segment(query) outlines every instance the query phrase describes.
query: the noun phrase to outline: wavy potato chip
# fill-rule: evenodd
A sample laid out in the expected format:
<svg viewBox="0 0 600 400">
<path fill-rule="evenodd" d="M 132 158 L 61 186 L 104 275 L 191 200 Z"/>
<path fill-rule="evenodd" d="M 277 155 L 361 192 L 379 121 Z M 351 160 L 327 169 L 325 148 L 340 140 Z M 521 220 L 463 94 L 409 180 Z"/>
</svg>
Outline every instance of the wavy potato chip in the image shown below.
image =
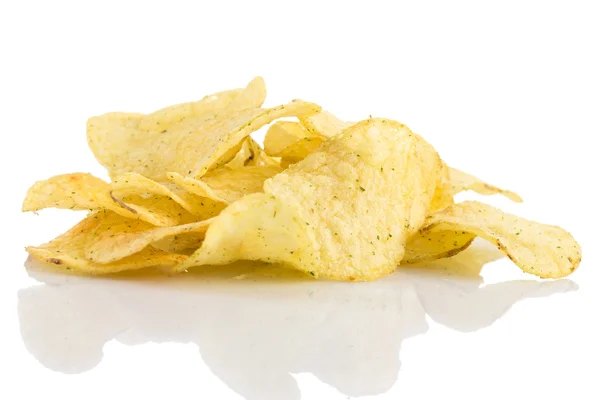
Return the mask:
<svg viewBox="0 0 600 400">
<path fill-rule="evenodd" d="M 185 121 L 166 126 L 162 131 L 156 130 L 149 131 L 134 127 L 125 129 L 117 124 L 107 125 L 104 116 L 89 118 L 87 125 L 88 143 L 99 162 L 108 170 L 111 178 L 123 173 L 134 172 L 151 179 L 159 181 L 164 180 L 168 172 L 174 172 L 191 177 L 200 177 L 211 169 L 225 164 L 233 158 L 242 146 L 244 139 L 256 130 L 278 118 L 313 114 L 320 111 L 320 107 L 312 103 L 301 101 L 295 101 L 286 105 L 268 109 L 250 108 L 192 123 Z"/>
<path fill-rule="evenodd" d="M 464 231 L 440 231 L 435 230 L 424 232 L 418 232 L 411 237 L 407 242 L 405 254 L 401 264 L 414 264 L 438 259 L 451 257 L 459 253 L 468 248 L 477 235 Z"/>
<path fill-rule="evenodd" d="M 288 121 L 278 121 L 270 127 L 265 136 L 265 152 L 271 156 L 280 157 L 285 160 L 287 165 L 295 163 L 302 160 L 309 154 L 315 151 L 326 139 L 320 135 L 312 134 L 302 127 L 299 123 Z"/>
<path fill-rule="evenodd" d="M 342 280 L 371 280 L 392 272 L 402 259 L 407 238 L 417 230 L 427 215 L 435 189 L 440 179 L 442 165 L 438 155 L 430 145 L 403 125 L 391 120 L 373 119 L 358 123 L 324 144 L 317 152 L 265 182 L 264 193 L 249 195 L 234 203 L 224 210 L 209 227 L 203 245 L 178 270 L 186 269 L 196 265 L 229 263 L 238 259 L 248 259 L 282 263 L 316 276 Z"/>
<path fill-rule="evenodd" d="M 463 244 L 477 236 L 489 241 L 500 249 L 523 271 L 544 278 L 559 278 L 571 274 L 579 265 L 581 258 L 581 247 L 568 232 L 561 228 L 530 221 L 520 217 L 506 213 L 488 205 L 473 201 L 466 201 L 452 206 L 429 217 L 419 232 L 417 238 L 412 240 L 421 244 L 438 241 L 437 249 L 441 253 L 455 254 L 462 250 Z M 422 256 L 419 261 L 426 261 L 424 245 L 420 249 Z M 431 259 L 440 258 L 431 247 Z"/>
<path fill-rule="evenodd" d="M 266 154 L 265 150 L 260 146 L 260 144 L 251 138 L 249 143 L 252 155 L 246 164 L 246 166 L 267 166 L 276 167 L 280 168 L 280 157 L 272 157 Z"/>
<path fill-rule="evenodd" d="M 36 183 L 28 190 L 22 211 L 34 211 L 48 207 L 93 211 L 84 220 L 61 236 L 41 246 L 26 248 L 32 256 L 56 267 L 91 274 L 104 274 L 153 266 L 174 272 L 197 266 L 225 264 L 244 259 L 278 263 L 316 277 L 343 280 L 372 280 L 391 272 L 400 264 L 413 264 L 452 256 L 467 248 L 477 235 L 493 243 L 524 271 L 547 279 L 566 276 L 578 267 L 582 252 L 572 236 L 561 228 L 532 222 L 474 201 L 455 204 L 454 196 L 467 189 L 483 195 L 501 194 L 514 201 L 522 201 L 518 194 L 489 184 L 472 175 L 447 166 L 428 143 L 398 122 L 378 118 L 355 123 L 345 122 L 315 104 L 299 100 L 272 108 L 262 108 L 267 94 L 263 78 L 257 77 L 244 88 L 216 92 L 197 101 L 173 105 L 148 114 L 116 112 L 90 118 L 87 123 L 88 146 L 113 180 L 110 184 L 87 173 L 64 174 Z M 264 149 L 250 135 L 271 122 L 264 141 Z M 299 122 L 276 120 L 294 116 Z"/>
<path fill-rule="evenodd" d="M 130 223 L 129 221 L 119 221 L 117 218 L 117 223 L 108 219 L 104 219 L 96 228 L 92 239 L 87 243 L 86 248 L 85 257 L 89 260 L 98 263 L 105 264 L 112 263 L 137 253 L 145 249 L 149 245 L 162 239 L 172 236 L 190 233 L 199 234 L 205 234 L 207 227 L 212 223 L 213 219 L 170 227 L 157 228 L 151 227 L 146 227 L 143 229 Z"/>
<path fill-rule="evenodd" d="M 124 217 L 141 220 L 157 226 L 170 226 L 197 220 L 193 216 L 175 202 L 164 196 L 156 196 L 144 197 L 137 195 L 126 196 L 121 199 L 112 194 L 110 184 L 98 178 L 86 173 L 75 173 L 55 176 L 46 180 L 36 182 L 28 191 L 22 207 L 22 211 L 36 211 L 46 208 L 58 208 L 76 210 L 110 210 Z"/>
<path fill-rule="evenodd" d="M 262 191 L 265 180 L 282 171 L 278 166 L 247 166 L 237 169 L 223 168 L 219 168 L 210 172 L 200 179 L 188 178 L 175 173 L 169 173 L 168 178 L 181 187 L 190 193 L 225 204 L 229 204 L 241 198 L 246 195 Z"/>
<path fill-rule="evenodd" d="M 127 198 L 128 196 L 135 195 L 145 196 L 150 195 L 163 196 L 175 202 L 192 214 L 202 219 L 207 219 L 213 217 L 219 213 L 224 207 L 221 202 L 212 200 L 209 198 L 197 196 L 181 188 L 172 182 L 157 182 L 135 173 L 127 173 L 119 176 L 110 184 L 112 196 L 116 198 Z"/>
<path fill-rule="evenodd" d="M 252 137 L 248 137 L 244 140 L 243 140 L 239 150 L 233 158 L 225 164 L 225 167 L 234 168 L 241 168 L 247 164 L 253 158 L 253 154 L 251 145 L 251 141 L 253 141 Z"/>
<path fill-rule="evenodd" d="M 342 121 L 334 115 L 326 111 L 323 111 L 315 115 L 302 116 L 299 118 L 300 122 L 309 133 L 319 135 L 325 138 L 331 138 L 349 127 L 353 125 L 353 123 Z"/>
<path fill-rule="evenodd" d="M 489 184 L 474 176 L 453 168 L 449 168 L 449 193 L 453 196 L 460 192 L 470 190 L 483 195 L 489 195 L 500 194 L 515 202 L 523 202 L 522 198 L 517 194 L 511 191 L 505 190 Z"/>
<path fill-rule="evenodd" d="M 96 212 L 91 214 L 68 231 L 46 244 L 39 246 L 31 246 L 26 248 L 27 252 L 33 257 L 49 264 L 55 268 L 96 275 L 101 274 L 107 274 L 149 267 L 160 267 L 176 265 L 188 257 L 169 253 L 150 247 L 146 248 L 134 255 L 119 260 L 113 263 L 105 264 L 94 263 L 86 258 L 87 247 L 94 236 L 99 226 L 104 223 L 105 230 L 118 222 L 128 221 L 132 229 L 147 229 L 151 226 L 141 221 L 128 219 L 111 212 Z M 119 230 L 118 226 L 114 226 L 113 230 Z"/>
</svg>

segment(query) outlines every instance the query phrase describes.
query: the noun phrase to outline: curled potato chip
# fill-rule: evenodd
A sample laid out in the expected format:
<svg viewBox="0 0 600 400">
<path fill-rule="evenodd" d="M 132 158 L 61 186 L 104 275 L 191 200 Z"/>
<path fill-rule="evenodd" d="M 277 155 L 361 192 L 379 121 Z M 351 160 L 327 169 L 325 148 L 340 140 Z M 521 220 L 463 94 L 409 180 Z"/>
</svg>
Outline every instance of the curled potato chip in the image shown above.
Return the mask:
<svg viewBox="0 0 600 400">
<path fill-rule="evenodd" d="M 251 144 L 252 138 L 248 136 L 242 143 L 240 148 L 234 157 L 229 161 L 225 165 L 225 167 L 234 168 L 241 168 L 246 165 L 248 161 L 252 159 L 253 155 Z"/>
<path fill-rule="evenodd" d="M 212 221 L 212 219 L 181 225 L 170 227 L 157 228 L 153 227 L 146 227 L 146 229 L 141 229 L 125 220 L 116 222 L 105 218 L 96 228 L 93 235 L 86 247 L 85 257 L 94 262 L 104 264 L 112 263 L 124 258 L 130 256 L 143 250 L 149 245 L 162 239 L 172 236 L 190 233 L 203 234 Z"/>
<path fill-rule="evenodd" d="M 272 157 L 266 154 L 265 150 L 260 146 L 260 144 L 251 138 L 250 139 L 249 143 L 252 154 L 250 158 L 246 164 L 246 166 L 267 166 L 276 167 L 280 168 L 280 158 L 276 157 Z"/>
<path fill-rule="evenodd" d="M 450 257 L 454 256 L 469 247 L 476 236 L 470 232 L 458 231 L 428 231 L 423 233 L 419 232 L 415 234 L 408 240 L 402 264 L 412 264 Z"/>
<path fill-rule="evenodd" d="M 248 194 L 262 192 L 264 181 L 269 178 L 282 171 L 278 166 L 247 166 L 238 169 L 220 168 L 214 170 L 200 179 L 188 178 L 175 173 L 169 173 L 168 178 L 181 187 L 191 193 L 195 195 L 210 199 L 225 204 L 229 204 L 239 199 Z"/>
<path fill-rule="evenodd" d="M 175 202 L 194 215 L 202 219 L 210 218 L 218 214 L 224 207 L 220 202 L 197 196 L 187 191 L 182 189 L 173 182 L 157 182 L 135 173 L 126 173 L 116 177 L 110 185 L 113 197 L 122 198 L 127 196 L 136 195 L 144 196 L 149 195 L 163 196 Z"/>
<path fill-rule="evenodd" d="M 223 157 L 230 148 L 238 143 L 253 132 L 279 118 L 295 116 L 310 115 L 320 111 L 320 107 L 313 103 L 297 100 L 285 105 L 268 109 L 251 110 L 246 112 L 242 112 L 223 122 L 207 135 L 202 145 L 202 151 L 196 153 L 197 159 L 198 160 L 190 171 L 183 171 L 183 175 L 199 178 L 206 174 L 210 169 L 223 164 Z M 180 172 L 177 170 L 170 170 L 170 172 Z"/>
<path fill-rule="evenodd" d="M 151 243 L 151 246 L 155 248 L 166 252 L 190 255 L 192 252 L 200 247 L 203 241 L 205 236 L 204 232 L 199 233 L 189 232 L 191 233 L 176 234 L 172 236 L 168 236 Z"/>
<path fill-rule="evenodd" d="M 419 244 L 422 255 L 419 261 L 440 258 L 435 252 L 451 254 L 456 254 L 469 239 L 478 236 L 494 244 L 525 272 L 544 278 L 559 278 L 571 274 L 579 265 L 581 258 L 581 248 L 568 232 L 561 228 L 530 221 L 520 217 L 506 213 L 488 205 L 472 201 L 466 201 L 451 206 L 429 217 L 416 237 L 411 240 Z M 425 246 L 428 242 L 438 243 L 428 248 Z M 426 254 L 432 255 L 427 259 Z M 424 249 L 430 250 L 428 254 Z"/>
<path fill-rule="evenodd" d="M 487 195 L 500 194 L 515 202 L 523 202 L 522 198 L 514 192 L 502 189 L 487 183 L 474 176 L 453 168 L 449 168 L 449 193 L 453 196 L 463 191 L 471 190 L 483 195 Z"/>
<path fill-rule="evenodd" d="M 309 154 L 315 151 L 326 139 L 320 135 L 310 133 L 297 122 L 285 121 L 278 121 L 270 127 L 265 136 L 265 150 L 268 155 L 284 158 L 288 163 L 295 163 L 302 160 Z"/>
<path fill-rule="evenodd" d="M 241 89 L 234 89 L 220 92 L 206 96 L 202 99 L 196 102 L 191 102 L 173 105 L 153 112 L 144 117 L 140 123 L 139 129 L 148 131 L 155 130 L 161 131 L 167 128 L 171 125 L 193 117 L 205 116 L 221 112 L 229 106 L 240 93 Z M 261 103 L 255 106 L 260 108 Z"/>
<path fill-rule="evenodd" d="M 372 119 L 358 123 L 324 144 L 307 158 L 265 182 L 263 193 L 249 195 L 233 203 L 216 218 L 209 228 L 202 246 L 176 270 L 186 269 L 196 265 L 229 263 L 238 259 L 248 259 L 282 263 L 315 276 L 341 280 L 371 280 L 392 272 L 402 259 L 407 238 L 417 231 L 427 215 L 441 173 L 442 165 L 438 155 L 430 145 L 403 125 L 391 120 Z"/>
<path fill-rule="evenodd" d="M 140 124 L 125 128 L 119 125 L 119 121 L 107 123 L 105 116 L 90 118 L 87 124 L 87 136 L 89 145 L 98 160 L 108 171 L 112 178 L 126 172 L 134 172 L 154 180 L 164 180 L 167 172 L 176 172 L 185 176 L 200 177 L 213 168 L 225 164 L 233 158 L 242 146 L 244 139 L 256 130 L 278 118 L 313 114 L 320 111 L 320 107 L 312 103 L 301 101 L 295 101 L 289 104 L 269 109 L 247 108 L 227 114 L 220 114 L 206 118 L 186 120 L 166 126 L 163 130 L 145 130 L 140 128 Z"/>
<path fill-rule="evenodd" d="M 339 119 L 334 115 L 326 111 L 323 111 L 315 115 L 308 115 L 299 117 L 300 122 L 309 133 L 320 135 L 324 138 L 331 138 L 341 132 L 345 129 L 353 125 L 353 123 L 343 121 Z"/>
<path fill-rule="evenodd" d="M 127 196 L 121 199 L 113 195 L 110 185 L 104 181 L 87 173 L 75 173 L 55 176 L 46 180 L 36 182 L 28 191 L 22 207 L 22 211 L 36 211 L 45 208 L 58 208 L 76 210 L 110 210 L 124 217 L 142 220 L 157 226 L 170 226 L 195 220 L 193 216 L 172 200 L 163 196 L 156 196 L 144 197 L 137 195 Z"/>
<path fill-rule="evenodd" d="M 188 257 L 169 253 L 150 247 L 146 248 L 134 255 L 119 260 L 113 263 L 105 264 L 94 263 L 86 258 L 86 250 L 98 227 L 104 222 L 106 227 L 111 226 L 105 222 L 127 221 L 137 229 L 146 229 L 151 226 L 141 221 L 127 219 L 110 212 L 94 212 L 68 231 L 46 244 L 39 246 L 32 246 L 25 248 L 31 256 L 49 264 L 55 268 L 90 274 L 107 274 L 149 267 L 171 266 L 180 263 Z"/>
</svg>

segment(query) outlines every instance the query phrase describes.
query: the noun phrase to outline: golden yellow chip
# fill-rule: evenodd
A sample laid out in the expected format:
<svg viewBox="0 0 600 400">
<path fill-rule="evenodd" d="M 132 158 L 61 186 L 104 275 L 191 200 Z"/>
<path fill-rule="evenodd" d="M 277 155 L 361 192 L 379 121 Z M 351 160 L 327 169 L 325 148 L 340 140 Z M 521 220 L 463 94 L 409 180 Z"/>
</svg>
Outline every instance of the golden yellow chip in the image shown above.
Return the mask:
<svg viewBox="0 0 600 400">
<path fill-rule="evenodd" d="M 170 226 L 194 221 L 198 219 L 184 209 L 173 200 L 163 196 L 154 196 L 144 197 L 137 195 L 132 195 L 121 198 L 114 196 L 109 184 L 98 178 L 86 173 L 75 173 L 55 176 L 47 180 L 36 182 L 28 191 L 22 207 L 22 211 L 36 211 L 46 208 L 58 208 L 76 210 L 110 210 L 124 217 L 141 220 L 157 226 Z"/>
<path fill-rule="evenodd" d="M 146 229 L 141 229 L 126 220 L 119 220 L 118 217 L 116 222 L 109 219 L 103 221 L 98 225 L 93 233 L 93 238 L 90 238 L 86 246 L 85 256 L 88 260 L 98 263 L 104 264 L 113 263 L 137 253 L 143 250 L 149 245 L 168 237 L 190 233 L 203 234 L 213 220 L 208 220 L 170 227 L 157 228 L 153 227 L 143 227 Z"/>
<path fill-rule="evenodd" d="M 341 132 L 345 129 L 353 125 L 353 123 L 343 121 L 339 119 L 334 115 L 326 111 L 323 111 L 315 115 L 302 116 L 299 118 L 300 122 L 309 133 L 320 135 L 324 138 L 331 138 Z"/>
<path fill-rule="evenodd" d="M 450 257 L 455 255 L 466 249 L 472 242 L 476 236 L 470 232 L 462 231 L 437 231 L 433 231 L 419 232 L 413 235 L 407 242 L 405 255 L 401 262 L 404 264 L 412 264 Z"/>
<path fill-rule="evenodd" d="M 134 172 L 151 179 L 159 181 L 164 180 L 170 171 L 186 176 L 199 178 L 211 169 L 225 164 L 233 158 L 242 146 L 244 139 L 256 130 L 278 118 L 313 114 L 319 111 L 320 107 L 312 103 L 296 101 L 289 104 L 269 109 L 250 108 L 204 120 L 192 125 L 185 121 L 170 125 L 161 131 L 148 131 L 133 127 L 125 129 L 114 124 L 107 125 L 104 116 L 91 118 L 88 122 L 87 128 L 88 143 L 100 163 L 108 170 L 112 178 L 124 173 Z"/>
<path fill-rule="evenodd" d="M 502 189 L 487 183 L 474 176 L 453 168 L 449 168 L 449 175 L 450 192 L 453 196 L 460 192 L 470 190 L 483 195 L 501 194 L 513 201 L 518 202 L 523 202 L 522 198 L 514 192 Z"/>
<path fill-rule="evenodd" d="M 531 221 L 501 211 L 488 205 L 472 201 L 468 201 L 453 205 L 429 217 L 415 239 L 420 245 L 438 241 L 437 247 L 433 244 L 429 249 L 430 259 L 441 258 L 435 252 L 451 254 L 460 251 L 469 240 L 478 236 L 493 243 L 524 271 L 545 278 L 559 278 L 571 274 L 579 265 L 581 258 L 581 248 L 568 232 L 561 228 Z M 426 253 L 421 245 L 420 250 L 422 255 Z M 420 261 L 425 261 L 428 257 L 422 256 Z"/>
<path fill-rule="evenodd" d="M 467 189 L 485 195 L 501 194 L 514 201 L 522 201 L 518 194 L 489 184 L 472 175 L 446 166 L 429 143 L 398 122 L 377 118 L 355 123 L 345 122 L 315 104 L 299 100 L 272 108 L 262 108 L 267 93 L 263 79 L 257 76 L 244 88 L 221 91 L 192 102 L 173 105 L 148 114 L 115 112 L 88 119 L 87 136 L 90 149 L 111 176 L 111 184 L 86 173 L 63 174 L 32 185 L 23 203 L 23 211 L 34 211 L 49 207 L 92 211 L 80 224 L 45 245 L 26 248 L 31 255 L 56 267 L 91 274 L 104 274 L 153 266 L 176 272 L 197 266 L 226 264 L 241 259 L 277 263 L 313 276 L 339 280 L 372 280 L 391 272 L 400 264 L 413 264 L 452 256 L 467 248 L 477 235 L 493 243 L 524 271 L 545 278 L 562 278 L 577 269 L 582 251 L 571 235 L 561 228 L 529 221 L 477 202 L 455 204 L 454 196 Z M 249 135 L 273 121 L 265 136 L 265 149 Z M 299 122 L 276 120 L 294 116 Z"/>
<path fill-rule="evenodd" d="M 104 222 L 107 228 L 112 225 L 106 223 L 110 220 L 118 226 L 117 222 L 128 221 L 133 229 L 149 228 L 150 226 L 141 221 L 129 220 L 110 212 L 96 212 L 91 214 L 82 221 L 65 233 L 48 243 L 37 247 L 31 246 L 26 249 L 31 256 L 47 263 L 55 268 L 90 274 L 107 274 L 149 267 L 171 266 L 180 263 L 188 257 L 169 253 L 150 247 L 146 248 L 134 255 L 109 264 L 100 264 L 89 261 L 86 257 L 86 252 L 89 241 L 93 238 L 98 227 Z M 119 229 L 116 225 L 114 229 Z"/>
<path fill-rule="evenodd" d="M 234 168 L 241 168 L 247 164 L 251 160 L 253 156 L 251 142 L 254 140 L 250 137 L 248 137 L 244 140 L 243 140 L 239 150 L 233 158 L 225 164 L 225 167 Z"/>
<path fill-rule="evenodd" d="M 214 200 L 223 204 L 229 204 L 239 199 L 248 194 L 262 192 L 264 181 L 269 178 L 280 172 L 281 168 L 274 166 L 248 166 L 236 169 L 224 168 L 219 168 L 210 172 L 201 179 L 188 178 L 175 173 L 168 174 L 169 179 L 190 193 L 205 198 Z"/>
<path fill-rule="evenodd" d="M 181 188 L 172 182 L 165 182 L 159 183 L 135 173 L 126 173 L 117 177 L 110 185 L 112 196 L 117 199 L 128 198 L 133 195 L 138 195 L 144 197 L 151 195 L 166 197 L 169 201 L 173 201 L 178 204 L 186 210 L 200 219 L 207 219 L 217 215 L 224 207 L 223 202 L 211 200 L 210 198 L 197 196 Z"/>
<path fill-rule="evenodd" d="M 280 157 L 272 157 L 266 154 L 265 150 L 256 141 L 250 138 L 249 144 L 252 154 L 252 155 L 246 164 L 246 166 L 265 166 L 276 167 L 280 168 Z"/>
<path fill-rule="evenodd" d="M 265 150 L 269 156 L 282 157 L 288 165 L 302 160 L 309 154 L 315 151 L 326 139 L 320 135 L 310 133 L 305 129 L 299 123 L 287 121 L 277 121 L 268 130 L 265 137 Z"/>
<path fill-rule="evenodd" d="M 228 263 L 238 259 L 262 260 L 282 263 L 315 276 L 344 280 L 366 280 L 375 279 L 394 270 L 403 257 L 406 240 L 417 230 L 427 215 L 442 168 L 441 160 L 433 148 L 420 137 L 393 120 L 372 119 L 355 125 L 326 143 L 302 161 L 265 182 L 264 193 L 249 195 L 232 204 L 219 215 L 208 229 L 204 243 L 179 269 L 185 269 L 196 265 Z"/>
</svg>

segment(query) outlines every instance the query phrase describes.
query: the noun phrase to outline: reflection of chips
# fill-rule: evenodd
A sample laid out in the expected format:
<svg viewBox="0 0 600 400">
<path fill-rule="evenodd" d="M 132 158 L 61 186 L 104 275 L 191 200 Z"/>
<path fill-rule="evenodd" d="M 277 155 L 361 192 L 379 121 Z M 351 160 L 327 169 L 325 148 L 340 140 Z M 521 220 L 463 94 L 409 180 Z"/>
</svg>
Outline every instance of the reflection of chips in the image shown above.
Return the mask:
<svg viewBox="0 0 600 400">
<path fill-rule="evenodd" d="M 129 229 L 139 229 L 148 228 L 142 221 L 128 220 L 111 212 L 98 212 L 91 214 L 78 224 L 62 235 L 48 243 L 37 247 L 30 246 L 26 249 L 31 255 L 50 264 L 56 268 L 91 274 L 105 274 L 148 267 L 153 267 L 174 265 L 183 261 L 187 257 L 180 255 L 167 253 L 151 247 L 146 248 L 131 256 L 109 264 L 98 264 L 86 259 L 86 250 L 98 227 L 108 220 L 115 222 L 127 221 L 133 227 Z"/>
<path fill-rule="evenodd" d="M 89 174 L 81 173 L 75 173 L 56 176 L 44 181 L 36 182 L 29 190 L 24 201 L 22 211 L 35 211 L 50 207 L 75 210 L 110 210 L 122 216 L 134 219 L 139 219 L 158 226 L 170 226 L 193 221 L 195 218 L 175 202 L 164 196 L 156 196 L 144 197 L 137 195 L 127 196 L 121 199 L 112 195 L 110 185 L 102 180 Z"/>
<path fill-rule="evenodd" d="M 167 173 L 172 172 L 191 177 L 202 177 L 209 169 L 225 164 L 233 158 L 242 146 L 244 139 L 256 130 L 278 118 L 317 113 L 320 109 L 316 104 L 300 101 L 296 101 L 289 104 L 269 109 L 250 108 L 239 111 L 221 118 L 213 118 L 191 125 L 185 121 L 168 126 L 162 131 L 145 131 L 135 127 L 126 129 L 105 125 L 104 116 L 91 118 L 88 122 L 88 142 L 96 157 L 107 169 L 112 177 L 128 172 L 135 172 L 154 180 L 164 180 Z"/>
<path fill-rule="evenodd" d="M 211 224 L 202 247 L 180 268 L 186 268 L 195 265 L 228 263 L 237 259 L 253 259 L 281 262 L 316 276 L 345 280 L 367 280 L 377 278 L 394 270 L 402 258 L 407 236 L 416 231 L 426 216 L 441 170 L 441 161 L 431 146 L 404 126 L 393 121 L 374 119 L 359 123 L 325 144 L 317 151 L 299 163 L 265 183 L 265 194 L 250 195 L 232 204 Z"/>
<path fill-rule="evenodd" d="M 169 179 L 190 193 L 225 204 L 229 204 L 239 199 L 248 194 L 255 193 L 262 191 L 264 181 L 281 171 L 280 167 L 272 166 L 249 166 L 237 169 L 219 168 L 210 172 L 200 179 L 187 178 L 175 173 L 168 174 Z"/>
<path fill-rule="evenodd" d="M 431 256 L 425 257 L 422 250 L 420 261 L 445 257 L 444 253 L 457 253 L 477 235 L 493 243 L 524 271 L 545 278 L 559 278 L 568 275 L 576 269 L 581 259 L 581 249 L 571 235 L 561 228 L 534 222 L 503 212 L 493 207 L 478 202 L 468 201 L 451 206 L 429 217 L 414 241 L 420 244 L 434 243 L 434 245 L 420 247 Z M 440 254 L 435 254 L 436 249 Z"/>
</svg>

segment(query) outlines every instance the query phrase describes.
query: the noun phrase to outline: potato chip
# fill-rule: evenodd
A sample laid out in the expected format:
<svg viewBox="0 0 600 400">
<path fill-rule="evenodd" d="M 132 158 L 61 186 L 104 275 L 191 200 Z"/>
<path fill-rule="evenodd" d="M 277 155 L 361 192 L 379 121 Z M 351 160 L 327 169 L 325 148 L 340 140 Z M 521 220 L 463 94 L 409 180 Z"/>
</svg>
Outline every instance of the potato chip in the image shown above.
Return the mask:
<svg viewBox="0 0 600 400">
<path fill-rule="evenodd" d="M 339 119 L 334 115 L 326 111 L 323 111 L 315 115 L 302 116 L 299 118 L 300 122 L 309 133 L 319 135 L 326 139 L 333 137 L 347 128 L 353 125 L 353 123 L 343 121 Z"/>
<path fill-rule="evenodd" d="M 312 134 L 302 127 L 299 123 L 288 121 L 278 121 L 270 127 L 265 136 L 265 150 L 268 155 L 283 158 L 289 164 L 295 163 L 302 160 L 309 154 L 315 151 L 326 139 L 320 135 Z"/>
<path fill-rule="evenodd" d="M 135 173 L 128 173 L 120 175 L 110 185 L 113 197 L 117 198 L 121 198 L 133 195 L 145 196 L 149 195 L 164 196 L 180 205 L 186 210 L 200 219 L 205 219 L 210 218 L 218 214 L 224 207 L 222 202 L 212 200 L 208 198 L 197 196 L 181 188 L 172 182 L 163 182 L 159 183 Z"/>
<path fill-rule="evenodd" d="M 515 202 L 523 202 L 522 198 L 517 194 L 511 191 L 505 190 L 489 184 L 472 175 L 466 173 L 453 168 L 449 168 L 449 175 L 450 192 L 453 197 L 460 192 L 470 190 L 474 191 L 479 194 L 486 195 L 500 194 Z"/>
<path fill-rule="evenodd" d="M 241 147 L 233 158 L 225 164 L 225 167 L 234 168 L 241 168 L 247 164 L 247 162 L 253 158 L 253 154 L 251 145 L 251 141 L 253 141 L 252 137 L 248 137 L 242 141 Z"/>
<path fill-rule="evenodd" d="M 88 260 L 85 253 L 90 240 L 94 235 L 99 225 L 109 219 L 113 221 L 127 221 L 138 229 L 150 227 L 143 222 L 124 218 L 110 211 L 92 213 L 82 221 L 65 233 L 48 243 L 37 247 L 31 246 L 26 248 L 31 256 L 47 263 L 55 268 L 95 275 L 100 274 L 106 274 L 149 267 L 170 266 L 180 263 L 188 257 L 169 253 L 150 247 L 146 248 L 134 255 L 109 264 L 99 264 Z M 105 223 L 106 228 L 111 226 Z"/>
<path fill-rule="evenodd" d="M 302 161 L 265 182 L 264 193 L 249 195 L 234 203 L 224 210 L 209 227 L 203 245 L 178 270 L 205 264 L 224 264 L 239 259 L 259 260 L 283 263 L 312 275 L 341 280 L 371 280 L 393 271 L 402 259 L 407 238 L 417 230 L 427 215 L 442 168 L 441 160 L 433 148 L 420 137 L 403 125 L 391 120 L 371 119 L 355 125 L 326 143 Z"/>
<path fill-rule="evenodd" d="M 188 178 L 175 173 L 168 174 L 168 178 L 181 187 L 194 195 L 202 197 L 226 204 L 229 204 L 248 194 L 262 192 L 264 181 L 269 178 L 282 171 L 278 166 L 247 166 L 236 169 L 232 169 L 224 167 L 212 171 L 200 179 Z"/>
<path fill-rule="evenodd" d="M 172 172 L 191 177 L 200 177 L 212 168 L 225 164 L 232 159 L 241 147 L 244 139 L 256 130 L 278 118 L 313 114 L 319 111 L 320 107 L 312 103 L 296 101 L 289 104 L 269 109 L 252 108 L 221 116 L 202 121 L 192 125 L 185 121 L 167 126 L 163 131 L 148 131 L 133 127 L 128 129 L 104 123 L 105 116 L 95 117 L 88 120 L 87 129 L 88 143 L 100 163 L 108 170 L 111 177 L 115 177 L 123 173 L 134 172 L 151 179 L 159 181 L 164 180 L 167 173 Z"/>
<path fill-rule="evenodd" d="M 200 247 L 203 241 L 205 236 L 204 232 L 199 233 L 189 232 L 191 233 L 175 234 L 176 235 L 166 237 L 151 243 L 151 246 L 155 248 L 166 252 L 190 255 L 192 252 Z"/>
<path fill-rule="evenodd" d="M 191 102 L 174 105 L 156 111 L 144 117 L 139 126 L 139 129 L 147 131 L 161 131 L 176 123 L 189 119 L 194 118 L 227 114 L 241 110 L 251 108 L 258 108 L 262 106 L 266 97 L 266 89 L 264 81 L 261 77 L 256 77 L 243 89 L 236 89 L 223 91 L 209 95 L 196 102 Z"/>
<path fill-rule="evenodd" d="M 450 257 L 459 253 L 468 248 L 476 236 L 470 232 L 462 231 L 437 231 L 420 232 L 416 233 L 408 240 L 402 264 L 412 264 Z"/>
<path fill-rule="evenodd" d="M 120 221 L 116 224 L 114 221 L 106 220 L 102 221 L 96 228 L 92 238 L 87 245 L 85 254 L 86 258 L 94 262 L 104 264 L 112 263 L 139 252 L 143 250 L 149 245 L 167 237 L 189 233 L 203 234 L 213 220 L 211 219 L 198 222 L 170 227 L 159 228 L 149 227 L 145 229 L 140 229 L 132 224 L 128 221 Z"/>
<path fill-rule="evenodd" d="M 265 150 L 260 146 L 260 144 L 251 138 L 250 139 L 249 143 L 252 155 L 246 164 L 246 166 L 263 166 L 280 167 L 280 158 L 276 157 L 272 157 L 266 154 Z"/>
<path fill-rule="evenodd" d="M 170 226 L 192 221 L 197 219 L 176 203 L 163 196 L 156 196 L 144 197 L 136 195 L 128 196 L 121 199 L 112 194 L 110 185 L 104 181 L 87 173 L 75 173 L 55 176 L 47 180 L 36 182 L 28 191 L 22 207 L 22 211 L 36 211 L 46 208 L 58 208 L 76 210 L 110 210 L 124 217 L 141 220 L 159 226 Z"/>
<path fill-rule="evenodd" d="M 568 232 L 561 228 L 530 221 L 520 217 L 506 213 L 488 205 L 472 201 L 466 201 L 449 207 L 429 217 L 414 240 L 420 245 L 419 251 L 426 255 L 425 248 L 433 256 L 428 259 L 440 258 L 435 252 L 451 254 L 460 251 L 471 237 L 478 236 L 494 244 L 525 272 L 544 278 L 559 278 L 571 274 L 579 265 L 581 258 L 581 248 Z M 426 248 L 427 242 L 437 243 L 437 247 Z M 424 261 L 428 258 L 422 255 L 420 261 Z"/>
</svg>

